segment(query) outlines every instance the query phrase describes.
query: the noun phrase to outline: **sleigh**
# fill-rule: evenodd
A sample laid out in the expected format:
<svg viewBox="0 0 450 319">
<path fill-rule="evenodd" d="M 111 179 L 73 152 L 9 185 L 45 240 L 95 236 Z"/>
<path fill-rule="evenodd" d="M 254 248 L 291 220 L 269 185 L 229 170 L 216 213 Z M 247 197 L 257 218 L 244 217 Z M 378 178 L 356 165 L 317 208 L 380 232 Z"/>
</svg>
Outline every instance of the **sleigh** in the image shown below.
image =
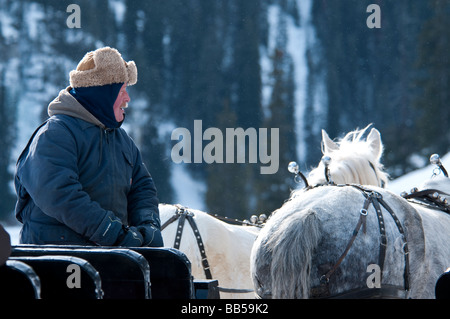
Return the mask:
<svg viewBox="0 0 450 319">
<path fill-rule="evenodd" d="M 217 280 L 194 280 L 191 274 L 191 263 L 182 252 L 171 248 L 123 248 L 80 246 L 36 245 L 18 245 L 12 247 L 11 256 L 6 264 L 0 268 L 0 279 L 2 286 L 0 293 L 2 299 L 138 299 L 175 299 L 218 298 L 217 285 Z"/>
</svg>

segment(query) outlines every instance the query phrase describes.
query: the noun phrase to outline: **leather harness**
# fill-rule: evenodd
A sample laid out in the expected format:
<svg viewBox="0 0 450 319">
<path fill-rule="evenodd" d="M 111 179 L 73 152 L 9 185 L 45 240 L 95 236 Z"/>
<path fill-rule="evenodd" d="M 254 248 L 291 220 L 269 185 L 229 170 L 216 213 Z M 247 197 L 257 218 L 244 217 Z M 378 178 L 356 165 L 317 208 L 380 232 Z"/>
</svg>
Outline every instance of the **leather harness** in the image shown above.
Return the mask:
<svg viewBox="0 0 450 319">
<path fill-rule="evenodd" d="M 341 185 L 329 184 L 337 186 L 351 186 L 359 189 L 366 198 L 363 207 L 360 212 L 360 218 L 354 230 L 353 234 L 340 258 L 328 272 L 320 278 L 320 286 L 311 288 L 310 292 L 311 298 L 380 298 L 384 297 L 401 298 L 410 290 L 409 257 L 408 242 L 401 223 L 389 205 L 383 200 L 382 195 L 377 192 L 366 189 L 359 185 Z M 361 288 L 338 294 L 330 295 L 329 288 L 329 279 L 343 261 L 354 241 L 361 227 L 365 228 L 367 210 L 371 203 L 374 207 L 377 215 L 380 231 L 380 243 L 378 264 L 382 273 L 387 242 L 384 226 L 384 222 L 381 207 L 383 207 L 391 216 L 396 224 L 398 230 L 403 237 L 403 250 L 405 258 L 404 281 L 404 286 L 384 285 L 380 288 Z M 441 210 L 446 213 L 450 213 L 450 205 L 441 195 L 450 196 L 449 194 L 436 189 L 428 189 L 419 191 L 415 187 L 410 194 L 403 193 L 402 197 L 415 203 L 424 205 L 428 208 Z"/>
<path fill-rule="evenodd" d="M 165 222 L 161 227 L 161 231 L 169 225 L 177 220 L 178 222 L 176 234 L 174 242 L 173 248 L 178 249 L 180 248 L 181 240 L 182 235 L 186 219 L 187 219 L 194 233 L 200 253 L 201 257 L 202 265 L 206 278 L 207 279 L 213 279 L 209 264 L 207 258 L 204 245 L 198 228 L 193 217 L 194 214 L 184 207 L 180 205 L 175 205 L 177 209 L 174 215 Z M 252 289 L 243 289 L 225 288 L 220 286 L 216 288 L 221 292 L 230 293 L 249 293 L 255 291 Z M 263 226 L 243 221 L 242 224 L 252 225 L 254 226 L 261 227 Z M 216 214 L 214 217 L 219 218 Z M 235 218 L 234 222 L 238 222 Z M 221 219 L 227 219 L 226 217 Z"/>
<path fill-rule="evenodd" d="M 410 273 L 408 241 L 403 227 L 400 221 L 390 206 L 384 201 L 383 197 L 380 193 L 357 184 L 335 184 L 332 182 L 325 185 L 331 186 L 342 187 L 349 186 L 359 190 L 365 199 L 359 217 L 358 221 L 344 251 L 336 262 L 327 273 L 321 276 L 319 286 L 310 288 L 310 298 L 329 298 L 333 299 L 346 298 L 404 298 L 410 287 Z M 387 242 L 384 217 L 382 208 L 387 211 L 396 224 L 397 228 L 403 239 L 403 249 L 405 264 L 403 277 L 404 281 L 403 286 L 391 285 L 383 284 L 381 288 L 372 288 L 364 287 L 332 295 L 330 292 L 329 281 L 331 277 L 339 267 L 347 255 L 353 244 L 361 228 L 366 232 L 366 219 L 370 205 L 372 205 L 376 212 L 380 234 L 380 240 L 378 262 L 382 276 L 386 252 Z M 201 236 L 197 226 L 193 218 L 194 214 L 184 207 L 180 205 L 175 205 L 177 209 L 176 213 L 161 226 L 161 231 L 174 221 L 178 220 L 178 225 L 173 247 L 179 249 L 186 218 L 187 219 L 194 233 L 199 249 L 201 255 L 202 265 L 207 279 L 212 279 L 212 275 Z M 414 191 L 410 194 L 402 195 L 405 199 L 411 199 L 418 200 L 429 207 L 442 210 L 450 213 L 450 205 L 439 198 L 436 193 L 445 195 L 449 195 L 443 192 L 433 189 L 421 191 Z M 248 289 L 235 289 L 218 287 L 219 291 L 233 293 L 244 293 L 251 292 L 254 290 Z M 324 185 L 306 186 L 307 190 Z M 263 298 L 270 298 L 270 293 L 265 293 Z"/>
<path fill-rule="evenodd" d="M 175 205 L 177 209 L 176 213 L 161 226 L 161 231 L 174 221 L 178 220 L 178 224 L 175 238 L 173 248 L 178 249 L 180 248 L 181 239 L 184 227 L 185 221 L 187 219 L 194 233 L 201 256 L 202 266 L 205 273 L 206 279 L 213 279 L 210 268 L 205 251 L 204 244 L 197 226 L 193 218 L 193 213 L 189 212 L 186 208 L 180 205 Z"/>
<path fill-rule="evenodd" d="M 306 190 L 325 185 L 330 186 L 350 186 L 359 190 L 365 198 L 364 204 L 361 210 L 358 222 L 354 229 L 352 236 L 348 242 L 346 248 L 337 261 L 328 272 L 321 276 L 319 286 L 312 287 L 309 294 L 311 298 L 329 298 L 333 299 L 344 298 L 405 298 L 406 295 L 410 288 L 410 273 L 408 241 L 403 226 L 390 206 L 384 200 L 380 193 L 366 188 L 358 184 L 335 184 L 331 179 L 331 175 L 329 169 L 329 164 L 332 159 L 325 155 L 322 160 L 325 166 L 324 174 L 326 179 L 326 184 L 313 186 L 309 186 L 307 180 L 303 178 Z M 403 249 L 405 264 L 403 277 L 404 281 L 403 287 L 395 285 L 390 285 L 384 284 L 379 288 L 375 288 L 363 287 L 340 293 L 331 295 L 329 287 L 329 279 L 333 275 L 347 255 L 357 236 L 362 226 L 364 234 L 366 231 L 366 217 L 368 213 L 368 209 L 371 204 L 374 208 L 377 216 L 380 233 L 380 242 L 378 262 L 382 276 L 386 252 L 387 242 L 384 219 L 382 209 L 383 208 L 388 212 L 394 221 L 403 240 Z M 402 193 L 401 196 L 409 201 L 420 204 L 432 209 L 437 209 L 450 214 L 450 203 L 442 195 L 450 196 L 450 195 L 441 191 L 434 189 L 430 189 L 418 191 L 415 187 L 410 194 Z M 429 158 L 433 164 L 437 164 L 439 168 L 446 177 L 450 177 L 440 161 L 439 155 L 434 154 Z M 299 173 L 297 164 L 293 161 L 289 166 L 295 167 L 289 171 L 295 174 L 295 180 L 297 183 Z M 259 290 L 256 297 L 263 298 L 271 298 L 271 291 L 264 291 L 262 294 Z M 369 161 L 370 166 L 378 179 L 379 177 L 373 164 Z M 384 184 L 382 180 L 379 186 L 384 188 Z"/>
<path fill-rule="evenodd" d="M 403 297 L 410 287 L 409 262 L 409 256 L 408 243 L 404 229 L 400 221 L 390 206 L 384 200 L 382 195 L 377 192 L 356 184 L 337 184 L 331 183 L 326 185 L 340 187 L 349 186 L 359 190 L 365 199 L 363 207 L 360 211 L 359 219 L 347 244 L 344 251 L 336 262 L 329 271 L 321 276 L 319 286 L 310 288 L 310 298 L 370 298 L 377 298 L 384 297 L 399 298 Z M 338 294 L 331 295 L 329 284 L 330 278 L 337 270 L 347 255 L 355 240 L 361 228 L 366 232 L 366 219 L 370 205 L 374 207 L 377 217 L 380 234 L 380 242 L 378 260 L 378 264 L 383 274 L 384 262 L 386 254 L 387 241 L 384 217 L 382 207 L 386 210 L 394 221 L 400 234 L 402 235 L 403 241 L 403 252 L 405 257 L 404 282 L 404 286 L 385 285 L 381 288 L 371 288 L 365 287 Z M 315 188 L 310 186 L 307 189 Z"/>
<path fill-rule="evenodd" d="M 438 209 L 447 213 L 450 213 L 450 205 L 446 199 L 441 195 L 450 196 L 450 195 L 446 193 L 436 189 L 428 189 L 419 191 L 415 188 L 412 189 L 410 194 L 406 193 L 401 194 L 402 197 L 408 200 L 412 200 L 412 202 L 426 206 L 428 208 L 434 209 Z"/>
<path fill-rule="evenodd" d="M 385 202 L 381 194 L 375 191 L 365 188 L 360 185 L 352 184 L 344 184 L 340 185 L 332 184 L 328 185 L 341 187 L 346 186 L 350 186 L 360 191 L 365 198 L 363 207 L 360 211 L 359 219 L 351 237 L 344 251 L 336 262 L 327 273 L 321 276 L 319 286 L 310 289 L 310 298 L 345 298 L 362 297 L 366 298 L 383 296 L 397 298 L 405 294 L 410 289 L 409 260 L 409 253 L 406 235 L 400 221 L 389 205 Z M 339 294 L 331 295 L 329 287 L 329 279 L 335 272 L 346 257 L 356 238 L 362 226 L 364 234 L 366 231 L 366 218 L 368 214 L 368 210 L 370 205 L 374 207 L 377 217 L 380 233 L 380 239 L 378 263 L 382 274 L 383 272 L 387 243 L 385 224 L 382 207 L 388 212 L 396 224 L 397 228 L 403 239 L 403 250 L 405 258 L 404 281 L 403 287 L 391 285 L 385 285 L 381 288 L 368 288 L 366 287 Z"/>
</svg>

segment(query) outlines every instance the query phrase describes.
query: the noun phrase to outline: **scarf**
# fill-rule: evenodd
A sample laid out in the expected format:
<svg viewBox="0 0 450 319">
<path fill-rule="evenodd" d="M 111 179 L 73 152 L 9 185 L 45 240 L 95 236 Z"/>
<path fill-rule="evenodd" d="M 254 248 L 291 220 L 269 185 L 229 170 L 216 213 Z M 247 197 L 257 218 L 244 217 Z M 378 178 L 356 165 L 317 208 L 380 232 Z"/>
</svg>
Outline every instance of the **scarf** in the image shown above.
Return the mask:
<svg viewBox="0 0 450 319">
<path fill-rule="evenodd" d="M 106 128 L 112 129 L 120 127 L 123 122 L 118 122 L 116 121 L 113 107 L 123 83 L 116 83 L 108 85 L 87 87 L 72 88 L 69 93 L 89 112 L 105 125 Z"/>
</svg>

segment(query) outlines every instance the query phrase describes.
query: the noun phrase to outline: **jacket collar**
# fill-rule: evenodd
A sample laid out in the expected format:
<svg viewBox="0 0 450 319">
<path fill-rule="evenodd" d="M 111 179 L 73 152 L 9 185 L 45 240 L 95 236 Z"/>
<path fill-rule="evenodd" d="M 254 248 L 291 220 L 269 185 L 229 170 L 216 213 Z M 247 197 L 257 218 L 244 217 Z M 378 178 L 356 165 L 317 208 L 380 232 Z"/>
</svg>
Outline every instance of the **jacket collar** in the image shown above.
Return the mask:
<svg viewBox="0 0 450 319">
<path fill-rule="evenodd" d="M 72 88 L 70 86 L 60 91 L 58 96 L 49 104 L 48 109 L 48 115 L 51 116 L 58 114 L 62 114 L 67 115 L 84 120 L 86 123 L 84 128 L 83 124 L 83 129 L 94 125 L 99 127 L 103 129 L 106 129 L 105 125 L 100 121 L 80 104 L 69 92 Z"/>
</svg>

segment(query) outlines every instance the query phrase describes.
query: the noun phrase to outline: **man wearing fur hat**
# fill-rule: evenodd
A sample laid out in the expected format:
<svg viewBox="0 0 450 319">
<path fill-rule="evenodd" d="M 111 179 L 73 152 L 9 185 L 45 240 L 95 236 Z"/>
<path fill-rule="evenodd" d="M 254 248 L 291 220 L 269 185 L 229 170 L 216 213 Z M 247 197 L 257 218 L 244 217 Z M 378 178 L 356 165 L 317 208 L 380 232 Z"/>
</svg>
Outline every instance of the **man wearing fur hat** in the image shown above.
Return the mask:
<svg viewBox="0 0 450 319">
<path fill-rule="evenodd" d="M 63 244 L 117 246 L 162 246 L 157 194 L 153 181 L 142 160 L 140 152 L 133 141 L 121 127 L 125 115 L 124 111 L 130 100 L 126 88 L 137 82 L 137 68 L 133 61 L 125 62 L 117 50 L 109 46 L 87 53 L 74 70 L 70 72 L 70 86 L 62 91 L 48 106 L 49 119 L 37 129 L 17 161 L 15 179 L 17 197 L 16 218 L 23 223 L 20 242 L 28 244 Z"/>
</svg>

